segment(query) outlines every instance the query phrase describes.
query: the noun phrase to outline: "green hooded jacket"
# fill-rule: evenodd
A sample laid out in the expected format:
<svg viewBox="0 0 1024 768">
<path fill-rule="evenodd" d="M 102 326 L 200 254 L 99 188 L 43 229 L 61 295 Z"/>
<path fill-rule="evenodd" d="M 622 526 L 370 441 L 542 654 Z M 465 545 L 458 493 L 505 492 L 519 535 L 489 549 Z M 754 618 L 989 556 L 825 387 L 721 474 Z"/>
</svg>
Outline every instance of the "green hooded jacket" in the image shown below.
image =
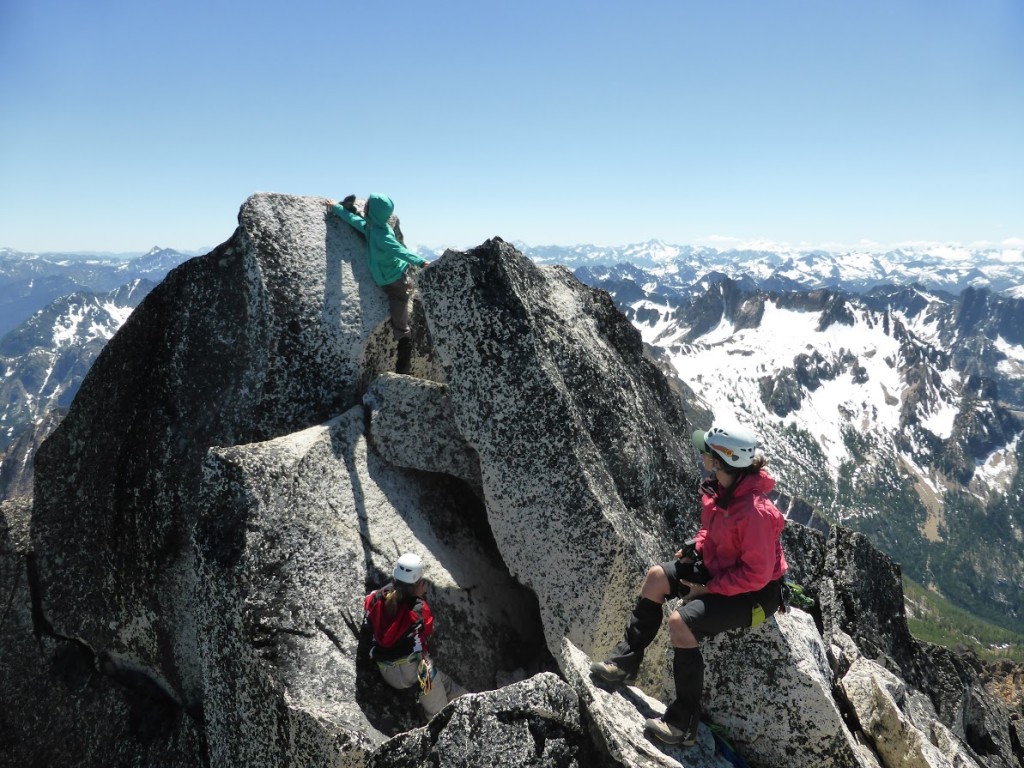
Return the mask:
<svg viewBox="0 0 1024 768">
<path fill-rule="evenodd" d="M 380 286 L 388 285 L 402 278 L 409 266 L 426 264 L 425 260 L 399 243 L 388 221 L 394 210 L 394 205 L 391 199 L 385 195 L 373 193 L 368 196 L 366 207 L 366 219 L 336 204 L 331 208 L 332 212 L 364 235 L 367 243 L 368 264 L 375 283 Z"/>
</svg>

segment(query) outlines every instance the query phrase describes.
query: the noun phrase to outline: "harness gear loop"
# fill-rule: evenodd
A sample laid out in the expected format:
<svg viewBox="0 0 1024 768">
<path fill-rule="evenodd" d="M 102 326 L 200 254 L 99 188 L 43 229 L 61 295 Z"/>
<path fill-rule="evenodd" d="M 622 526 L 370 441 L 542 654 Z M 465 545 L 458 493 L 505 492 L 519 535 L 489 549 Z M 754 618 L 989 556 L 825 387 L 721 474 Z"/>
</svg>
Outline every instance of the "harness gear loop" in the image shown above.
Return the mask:
<svg viewBox="0 0 1024 768">
<path fill-rule="evenodd" d="M 425 658 L 421 660 L 417 669 L 417 679 L 421 689 L 424 694 L 429 693 L 432 687 L 432 681 L 435 674 L 436 674 L 430 661 Z"/>
</svg>

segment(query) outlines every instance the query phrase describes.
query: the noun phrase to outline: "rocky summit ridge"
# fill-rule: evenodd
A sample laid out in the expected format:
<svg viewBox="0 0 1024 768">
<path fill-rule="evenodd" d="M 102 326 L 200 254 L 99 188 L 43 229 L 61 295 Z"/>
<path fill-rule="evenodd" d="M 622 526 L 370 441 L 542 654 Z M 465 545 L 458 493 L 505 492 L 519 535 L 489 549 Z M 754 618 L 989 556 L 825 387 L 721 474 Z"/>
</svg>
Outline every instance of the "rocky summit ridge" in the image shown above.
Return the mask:
<svg viewBox="0 0 1024 768">
<path fill-rule="evenodd" d="M 498 237 L 466 252 L 449 251 L 418 275 L 412 376 L 395 376 L 386 301 L 368 275 L 361 238 L 325 215 L 321 198 L 256 194 L 242 205 L 235 234 L 213 252 L 183 263 L 152 291 L 98 356 L 63 422 L 37 451 L 34 501 L 0 506 L 0 583 L 7 598 L 0 629 L 0 747 L 8 764 L 215 766 L 728 766 L 705 726 L 694 748 L 663 751 L 642 737 L 643 719 L 662 711 L 670 683 L 667 630 L 654 643 L 638 686 L 609 692 L 592 684 L 586 668 L 616 642 L 645 568 L 669 554 L 697 526 L 697 471 L 681 397 L 645 354 L 640 336 L 603 291 L 587 288 L 562 267 L 539 267 Z M 986 691 L 972 659 L 914 640 L 906 629 L 899 566 L 845 527 L 822 533 L 790 523 L 783 542 L 794 575 L 818 601 L 811 613 L 793 609 L 754 629 L 706 642 L 708 715 L 755 768 L 942 766 L 1017 768 L 1024 764 L 1022 721 Z M 407 549 L 425 556 L 439 629 L 433 651 L 439 664 L 472 691 L 422 727 L 412 699 L 386 688 L 365 658 L 360 601 Z"/>
</svg>

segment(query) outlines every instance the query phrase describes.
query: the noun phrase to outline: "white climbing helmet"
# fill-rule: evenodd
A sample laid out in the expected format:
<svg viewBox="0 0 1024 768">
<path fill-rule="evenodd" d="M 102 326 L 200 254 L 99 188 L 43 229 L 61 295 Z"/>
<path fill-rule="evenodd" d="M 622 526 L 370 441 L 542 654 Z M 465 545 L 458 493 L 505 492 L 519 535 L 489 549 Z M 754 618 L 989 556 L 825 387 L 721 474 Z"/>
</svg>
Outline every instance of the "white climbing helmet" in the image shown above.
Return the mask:
<svg viewBox="0 0 1024 768">
<path fill-rule="evenodd" d="M 734 422 L 716 421 L 704 435 L 704 442 L 719 459 L 730 466 L 736 468 L 743 468 L 748 467 L 753 463 L 758 446 L 756 435 L 747 427 Z"/>
<path fill-rule="evenodd" d="M 424 569 L 423 562 L 420 556 L 412 553 L 405 553 L 398 560 L 395 565 L 393 573 L 393 577 L 396 582 L 401 582 L 409 584 L 416 584 L 422 577 Z"/>
</svg>

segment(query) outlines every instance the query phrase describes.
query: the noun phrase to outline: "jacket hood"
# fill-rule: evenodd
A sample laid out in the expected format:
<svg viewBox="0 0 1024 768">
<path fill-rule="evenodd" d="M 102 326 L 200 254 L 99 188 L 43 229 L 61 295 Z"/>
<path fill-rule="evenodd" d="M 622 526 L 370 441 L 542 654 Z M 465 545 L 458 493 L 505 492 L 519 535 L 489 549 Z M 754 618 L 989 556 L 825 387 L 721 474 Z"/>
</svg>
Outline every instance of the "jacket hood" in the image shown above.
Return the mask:
<svg viewBox="0 0 1024 768">
<path fill-rule="evenodd" d="M 751 494 L 757 492 L 767 495 L 773 490 L 776 484 L 774 478 L 762 469 L 758 474 L 754 475 L 745 476 L 737 487 L 736 495 L 740 495 Z"/>
<path fill-rule="evenodd" d="M 372 193 L 368 196 L 366 208 L 366 218 L 369 223 L 373 225 L 382 226 L 386 225 L 394 210 L 394 205 L 392 201 L 388 196 L 382 194 Z"/>
</svg>

